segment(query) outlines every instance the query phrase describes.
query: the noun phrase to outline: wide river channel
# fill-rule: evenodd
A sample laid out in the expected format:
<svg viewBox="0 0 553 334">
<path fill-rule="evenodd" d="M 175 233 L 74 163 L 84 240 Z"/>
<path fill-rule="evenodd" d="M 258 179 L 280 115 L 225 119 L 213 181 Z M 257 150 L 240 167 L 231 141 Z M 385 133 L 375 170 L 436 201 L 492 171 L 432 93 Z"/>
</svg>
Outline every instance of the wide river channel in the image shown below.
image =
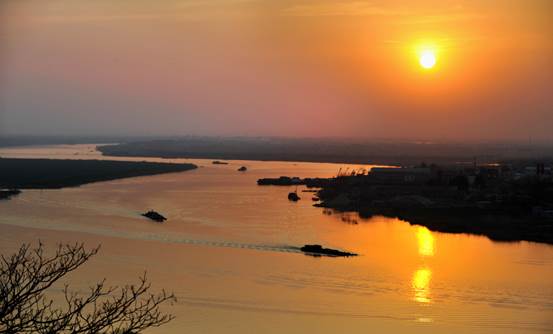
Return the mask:
<svg viewBox="0 0 553 334">
<path fill-rule="evenodd" d="M 313 206 L 312 195 L 298 186 L 299 203 L 288 202 L 286 195 L 296 187 L 257 186 L 256 179 L 277 176 L 324 177 L 335 176 L 339 169 L 372 167 L 343 164 L 243 161 L 229 161 L 229 165 L 213 165 L 210 160 L 186 159 L 119 158 L 104 157 L 91 145 L 59 145 L 55 146 L 0 148 L 0 157 L 37 157 L 57 159 L 89 159 L 191 162 L 199 165 L 198 169 L 179 173 L 124 179 L 56 190 L 27 190 L 10 200 L 0 202 L 0 254 L 10 254 L 25 242 L 36 243 L 39 239 L 51 248 L 58 242 L 83 242 L 91 248 L 101 244 L 101 252 L 69 277 L 66 282 L 76 291 L 85 291 L 88 286 L 104 278 L 114 286 L 133 282 L 146 270 L 155 290 L 166 289 L 175 293 L 179 301 L 163 309 L 177 316 L 174 321 L 150 333 L 507 333 L 553 332 L 553 246 L 529 242 L 499 243 L 480 236 L 437 233 L 394 218 L 378 217 L 363 220 L 352 214 L 338 214 Z M 312 243 L 359 253 L 358 258 L 307 257 L 293 248 Z M 140 213 L 153 208 L 170 218 L 160 225 L 141 217 Z M 242 173 L 235 171 L 245 165 L 249 171 Z"/>
</svg>

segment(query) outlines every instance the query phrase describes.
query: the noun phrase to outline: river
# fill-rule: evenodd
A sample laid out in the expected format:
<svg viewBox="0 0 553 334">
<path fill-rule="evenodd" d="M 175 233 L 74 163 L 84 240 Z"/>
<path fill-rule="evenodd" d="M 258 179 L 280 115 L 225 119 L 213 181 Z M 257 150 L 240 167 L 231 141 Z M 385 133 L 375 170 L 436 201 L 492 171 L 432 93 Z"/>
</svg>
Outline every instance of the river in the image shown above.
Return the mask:
<svg viewBox="0 0 553 334">
<path fill-rule="evenodd" d="M 111 285 L 133 282 L 146 270 L 155 290 L 164 288 L 175 293 L 179 301 L 164 309 L 177 317 L 172 322 L 148 333 L 432 333 L 490 333 L 553 332 L 553 246 L 527 242 L 499 243 L 480 236 L 438 233 L 392 218 L 378 217 L 362 220 L 354 214 L 337 214 L 313 206 L 312 194 L 298 190 L 301 200 L 296 203 L 287 201 L 287 193 L 295 188 L 256 185 L 257 178 L 278 176 L 329 177 L 346 168 L 354 169 L 371 167 L 342 164 L 244 161 L 229 161 L 229 165 L 212 165 L 210 160 L 186 159 L 120 158 L 104 157 L 91 145 L 58 145 L 54 146 L 1 148 L 0 157 L 25 157 L 192 162 L 201 168 L 179 173 L 124 179 L 56 190 L 28 190 L 8 201 L 0 201 L 0 253 L 7 254 L 17 249 L 23 242 L 36 242 L 40 239 L 50 247 L 59 242 L 83 242 L 90 247 L 101 244 L 101 252 L 67 279 L 70 286 L 79 291 L 105 277 Z M 293 247 L 316 243 L 361 254 L 352 258 L 311 257 L 298 252 Z M 140 213 L 153 208 L 169 218 L 163 225 L 141 218 Z M 245 174 L 235 171 L 240 165 L 249 167 Z"/>
</svg>

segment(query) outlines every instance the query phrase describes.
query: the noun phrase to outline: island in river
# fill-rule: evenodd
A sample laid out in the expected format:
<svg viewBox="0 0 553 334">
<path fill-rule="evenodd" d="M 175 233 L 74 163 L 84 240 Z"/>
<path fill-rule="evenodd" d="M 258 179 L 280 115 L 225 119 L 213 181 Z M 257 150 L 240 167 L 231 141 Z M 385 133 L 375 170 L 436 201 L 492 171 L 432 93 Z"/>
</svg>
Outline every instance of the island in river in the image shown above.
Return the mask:
<svg viewBox="0 0 553 334">
<path fill-rule="evenodd" d="M 132 177 L 152 175 L 185 171 L 197 168 L 194 164 L 119 161 L 97 160 L 68 160 L 46 159 L 24 159 L 0 158 L 0 189 L 53 189 L 78 186 L 88 183 Z"/>
</svg>

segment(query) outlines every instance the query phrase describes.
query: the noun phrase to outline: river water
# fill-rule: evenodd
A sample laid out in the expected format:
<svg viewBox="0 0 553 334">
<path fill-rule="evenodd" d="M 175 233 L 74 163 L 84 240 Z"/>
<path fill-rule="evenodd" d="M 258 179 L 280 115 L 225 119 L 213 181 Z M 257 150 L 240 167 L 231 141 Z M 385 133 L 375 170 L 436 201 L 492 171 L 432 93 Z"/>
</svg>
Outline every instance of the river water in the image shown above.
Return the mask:
<svg viewBox="0 0 553 334">
<path fill-rule="evenodd" d="M 8 201 L 0 201 L 0 252 L 7 254 L 17 249 L 21 243 L 42 240 L 49 247 L 58 242 L 82 242 L 91 247 L 101 244 L 101 252 L 66 281 L 78 292 L 104 277 L 113 285 L 133 282 L 146 270 L 155 290 L 163 288 L 176 293 L 178 301 L 164 309 L 177 317 L 174 321 L 150 333 L 425 333 L 516 333 L 553 332 L 553 246 L 528 242 L 498 243 L 481 236 L 437 233 L 393 218 L 379 217 L 363 220 L 352 214 L 338 214 L 312 206 L 311 194 L 297 190 L 302 199 L 296 203 L 287 201 L 287 193 L 296 188 L 255 185 L 258 178 L 279 176 L 328 177 L 336 174 L 340 168 L 371 168 L 343 164 L 241 161 L 229 161 L 230 165 L 212 165 L 210 160 L 185 159 L 119 158 L 102 157 L 91 145 L 0 148 L 1 157 L 31 157 L 192 162 L 201 167 L 193 171 L 96 183 L 58 190 L 28 190 Z M 314 243 L 359 253 L 357 258 L 310 257 L 298 252 L 293 248 L 307 243 Z M 170 219 L 164 224 L 154 223 L 138 215 L 147 209 L 155 209 Z M 244 174 L 235 170 L 242 165 L 249 167 Z"/>
</svg>

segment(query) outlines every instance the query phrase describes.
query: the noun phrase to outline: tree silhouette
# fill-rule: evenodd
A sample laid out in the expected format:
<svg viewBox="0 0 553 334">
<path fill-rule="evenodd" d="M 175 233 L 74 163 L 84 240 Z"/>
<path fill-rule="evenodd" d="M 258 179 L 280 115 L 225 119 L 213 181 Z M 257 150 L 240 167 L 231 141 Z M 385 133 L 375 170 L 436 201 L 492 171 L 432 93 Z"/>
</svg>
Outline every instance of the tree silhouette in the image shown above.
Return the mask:
<svg viewBox="0 0 553 334">
<path fill-rule="evenodd" d="M 162 303 L 176 300 L 173 294 L 168 294 L 164 290 L 158 294 L 149 293 L 151 285 L 144 274 L 136 285 L 127 285 L 120 287 L 109 287 L 105 285 L 105 279 L 90 287 L 88 293 L 80 294 L 70 291 L 66 284 L 63 289 L 63 301 L 57 304 L 44 293 L 66 275 L 80 267 L 99 251 L 99 247 L 91 250 L 86 250 L 83 244 L 59 244 L 52 256 L 46 256 L 43 243 L 39 243 L 36 249 L 25 243 L 14 255 L 0 257 L 0 334 L 27 333 L 90 333 L 122 334 L 139 333 L 147 328 L 160 326 L 174 319 L 172 315 L 162 313 L 159 308 Z"/>
</svg>

